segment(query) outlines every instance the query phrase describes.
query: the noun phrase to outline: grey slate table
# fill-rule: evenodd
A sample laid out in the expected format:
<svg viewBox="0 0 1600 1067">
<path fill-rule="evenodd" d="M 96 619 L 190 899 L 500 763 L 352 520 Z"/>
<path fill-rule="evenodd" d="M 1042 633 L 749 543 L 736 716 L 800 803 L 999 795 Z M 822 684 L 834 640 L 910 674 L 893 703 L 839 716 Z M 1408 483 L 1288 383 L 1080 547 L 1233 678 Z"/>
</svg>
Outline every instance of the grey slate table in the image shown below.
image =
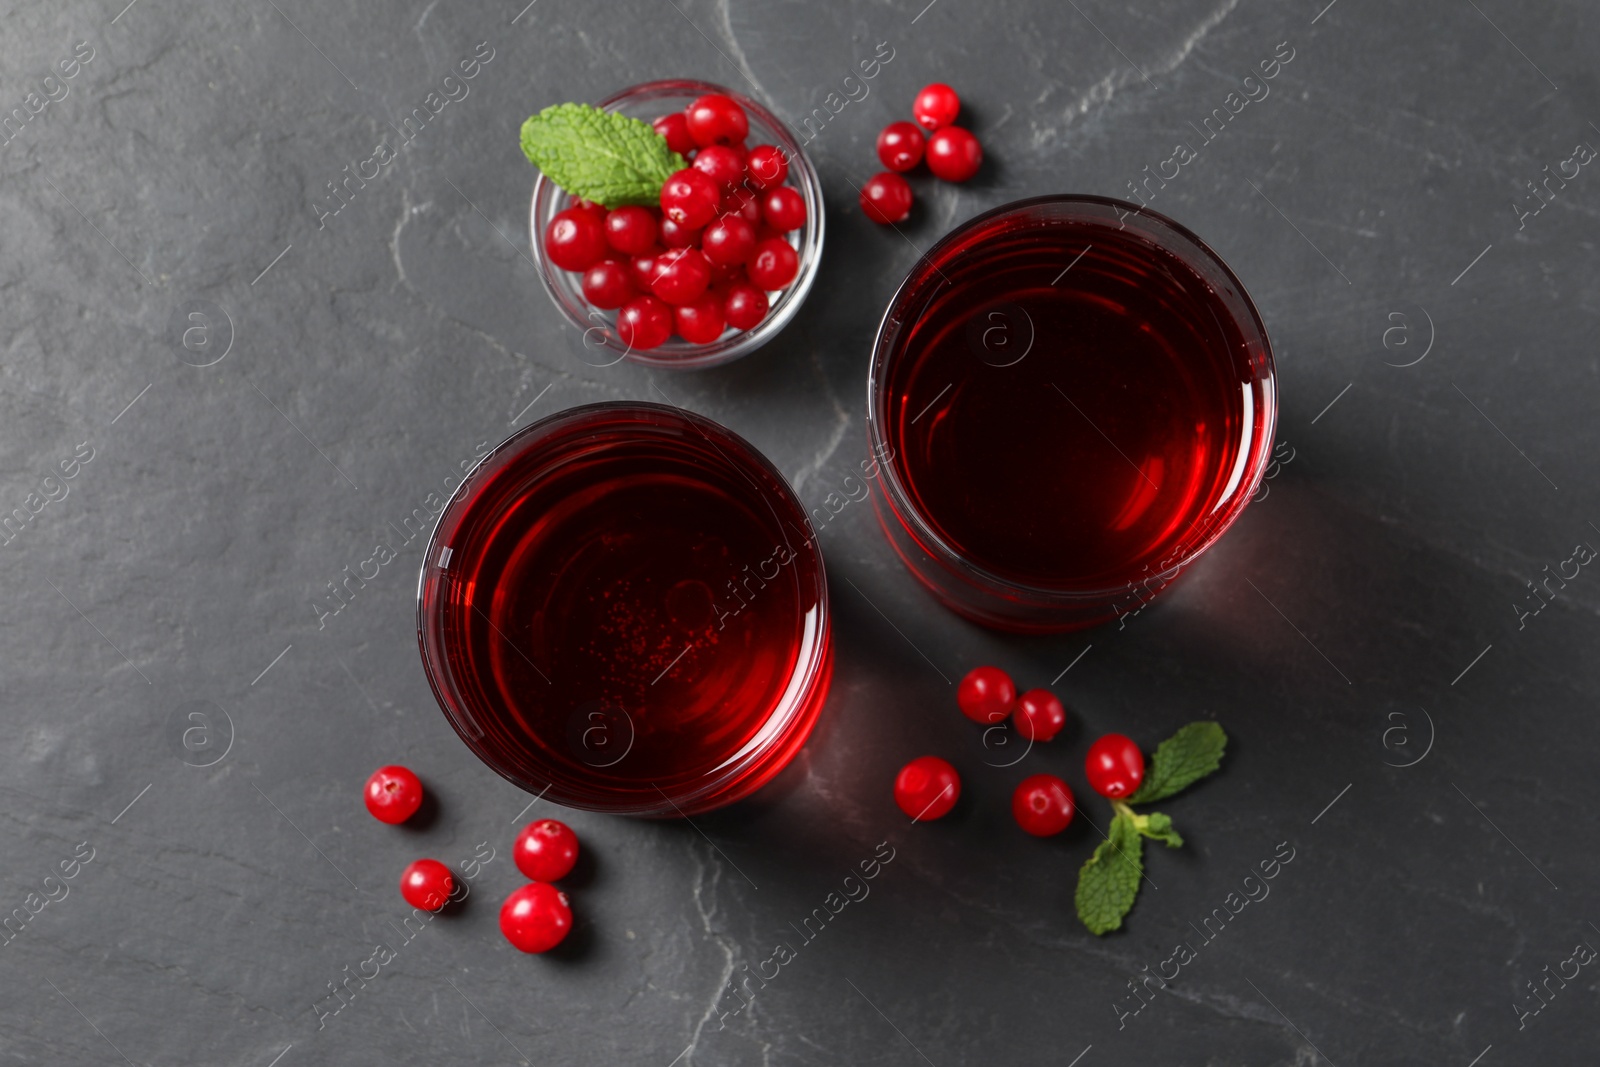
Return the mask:
<svg viewBox="0 0 1600 1067">
<path fill-rule="evenodd" d="M 1565 961 L 1600 942 L 1595 808 L 1600 577 L 1571 559 L 1598 531 L 1600 178 L 1572 159 L 1600 141 L 1596 9 L 1578 2 L 1287 0 L 789 2 L 402 2 L 13 2 L 0 17 L 0 113 L 14 113 L 0 151 L 1 510 L 30 513 L 2 544 L 0 914 L 14 914 L 0 951 L 0 1061 L 21 1064 L 937 1064 L 1589 1064 L 1598 1056 L 1597 969 Z M 1280 460 L 1264 496 L 1179 588 L 1125 628 L 1027 640 L 980 631 L 937 608 L 895 561 L 866 504 L 852 504 L 822 531 L 836 616 L 838 668 L 824 722 L 802 759 L 759 801 L 683 825 L 567 815 L 590 850 L 574 886 L 579 928 L 552 958 L 522 958 L 495 931 L 497 901 L 519 882 L 506 849 L 530 799 L 475 762 L 434 707 L 415 653 L 415 542 L 319 629 L 316 601 L 485 443 L 570 404 L 665 394 L 750 438 L 818 505 L 864 457 L 864 369 L 879 311 L 922 246 L 987 207 L 1053 190 L 1127 196 L 1184 142 L 1197 152 L 1149 203 L 1203 234 L 1245 280 L 1272 331 L 1281 387 Z M 698 76 L 753 92 L 792 122 L 821 107 L 882 41 L 894 57 L 811 141 L 831 215 L 821 279 L 795 324 L 754 358 L 694 376 L 592 365 L 540 289 L 524 238 L 531 179 L 515 133 L 531 110 L 660 76 Z M 1027 841 L 1010 823 L 1006 798 L 1023 774 L 1050 769 L 1080 783 L 1084 744 L 1111 729 L 1152 744 L 1180 723 L 1213 716 L 1234 739 L 1223 772 L 1166 805 L 1189 839 L 1183 851 L 1147 851 L 1149 881 L 1123 932 L 1096 940 L 1074 918 L 1071 887 L 1107 813 L 1096 800 L 1063 838 Z M 923 180 L 904 238 L 865 221 L 852 188 L 876 170 L 873 138 L 932 79 L 958 87 L 989 160 L 963 188 Z M 954 711 L 951 680 L 984 661 L 1063 694 L 1074 719 L 1068 736 L 1007 769 Z M 490 853 L 461 912 L 403 931 L 396 873 L 419 854 L 454 862 Z M 929 750 L 961 768 L 970 799 L 941 824 L 908 826 L 887 797 L 894 769 Z M 422 827 L 391 832 L 361 810 L 359 783 L 391 760 L 418 768 L 438 801 Z M 403 115 L 449 93 L 424 129 L 333 215 L 326 184 L 365 164 Z M 794 930 L 864 859 L 893 856 L 812 941 Z M 1278 851 L 1294 858 L 1211 940 L 1198 927 Z M 1198 129 L 1280 46 L 1294 57 L 1211 138 Z M 783 939 L 796 953 L 745 1007 L 734 989 Z M 1175 981 L 1130 990 L 1187 939 L 1194 952 Z M 352 998 L 329 998 L 383 943 L 393 954 Z M 443 78 L 477 55 L 465 97 Z"/>
</svg>

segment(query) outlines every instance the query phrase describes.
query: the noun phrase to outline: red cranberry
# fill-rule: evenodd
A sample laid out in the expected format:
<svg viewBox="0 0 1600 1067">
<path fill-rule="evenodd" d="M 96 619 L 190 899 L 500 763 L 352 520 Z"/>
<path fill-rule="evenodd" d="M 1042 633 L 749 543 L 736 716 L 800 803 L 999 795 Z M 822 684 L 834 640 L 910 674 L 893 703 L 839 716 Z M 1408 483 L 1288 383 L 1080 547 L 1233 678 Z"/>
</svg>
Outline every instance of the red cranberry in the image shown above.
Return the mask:
<svg viewBox="0 0 1600 1067">
<path fill-rule="evenodd" d="M 599 204 L 582 198 L 574 197 L 569 205 L 573 208 L 595 216 L 599 221 L 604 222 L 607 214 L 607 209 Z"/>
<path fill-rule="evenodd" d="M 594 307 L 607 310 L 619 308 L 633 297 L 634 289 L 630 279 L 630 269 L 622 263 L 612 260 L 601 260 L 585 272 L 582 279 L 581 288 L 585 298 Z"/>
<path fill-rule="evenodd" d="M 660 205 L 666 218 L 680 225 L 694 229 L 702 228 L 715 217 L 722 189 L 710 178 L 692 166 L 676 172 L 667 178 L 660 192 Z"/>
<path fill-rule="evenodd" d="M 423 797 L 423 787 L 417 776 L 408 768 L 398 765 L 389 765 L 380 768 L 371 775 L 365 784 L 364 797 L 366 808 L 377 820 L 390 824 L 399 824 L 410 818 L 420 807 Z"/>
<path fill-rule="evenodd" d="M 671 310 L 665 303 L 653 296 L 646 295 L 638 297 L 622 307 L 618 315 L 617 329 L 621 340 L 633 350 L 644 351 L 656 348 L 667 341 L 673 330 L 673 319 Z"/>
<path fill-rule="evenodd" d="M 692 247 L 700 240 L 702 230 L 681 225 L 668 218 L 662 218 L 659 224 L 659 232 L 662 244 L 669 249 Z"/>
<path fill-rule="evenodd" d="M 613 249 L 628 255 L 639 255 L 653 247 L 658 237 L 658 221 L 654 212 L 643 206 L 624 206 L 611 211 L 605 219 L 605 232 L 607 241 Z"/>
<path fill-rule="evenodd" d="M 572 915 L 567 895 L 548 883 L 532 882 L 510 893 L 500 910 L 499 923 L 502 933 L 513 946 L 525 953 L 543 953 L 555 947 L 567 936 L 572 924 Z"/>
<path fill-rule="evenodd" d="M 712 263 L 712 288 L 721 288 L 725 292 L 729 286 L 749 281 L 744 262 L 728 264 L 720 264 Z"/>
<path fill-rule="evenodd" d="M 642 292 L 649 292 L 658 269 L 658 256 L 661 250 L 651 250 L 650 252 L 631 258 L 628 264 L 630 279 L 635 289 Z"/>
<path fill-rule="evenodd" d="M 711 274 L 709 262 L 700 250 L 692 248 L 672 250 L 658 259 L 657 271 L 651 286 L 651 294 L 671 305 L 681 305 L 693 301 L 702 295 L 710 284 Z"/>
<path fill-rule="evenodd" d="M 763 222 L 760 197 L 742 186 L 731 190 L 723 196 L 718 208 L 719 216 L 737 215 L 753 227 L 761 226 Z"/>
<path fill-rule="evenodd" d="M 863 188 L 860 195 L 860 204 L 864 213 L 873 221 L 885 225 L 899 223 L 907 218 L 911 209 L 913 197 L 911 187 L 900 175 L 890 172 L 881 172 L 870 179 Z"/>
<path fill-rule="evenodd" d="M 759 241 L 747 265 L 747 271 L 752 282 L 764 290 L 771 291 L 781 289 L 793 281 L 798 272 L 798 255 L 792 246 L 781 237 L 771 237 Z"/>
<path fill-rule="evenodd" d="M 1017 698 L 1015 686 L 1008 674 L 999 668 L 991 666 L 980 666 L 969 672 L 959 683 L 956 696 L 957 702 L 963 714 L 975 722 L 986 725 L 1000 722 L 1009 714 Z"/>
<path fill-rule="evenodd" d="M 746 169 L 752 181 L 760 188 L 771 188 L 780 186 L 785 182 L 788 171 L 788 156 L 783 150 L 772 145 L 762 144 L 751 149 L 745 161 Z"/>
<path fill-rule="evenodd" d="M 454 887 L 453 877 L 448 867 L 434 859 L 419 859 L 410 864 L 403 873 L 400 883 L 401 895 L 411 906 L 428 911 L 438 911 L 446 904 Z"/>
<path fill-rule="evenodd" d="M 1065 725 L 1066 711 L 1060 700 L 1050 691 L 1043 689 L 1035 689 L 1023 693 L 1018 699 L 1012 714 L 1013 723 L 1021 737 L 1030 741 L 1048 741 L 1055 737 Z"/>
<path fill-rule="evenodd" d="M 652 122 L 653 128 L 665 138 L 670 151 L 685 155 L 694 150 L 696 144 L 689 131 L 686 117 L 681 111 L 659 116 Z"/>
<path fill-rule="evenodd" d="M 919 92 L 913 105 L 913 116 L 920 125 L 930 132 L 949 126 L 959 114 L 960 106 L 959 97 L 953 89 L 943 83 L 932 83 Z"/>
<path fill-rule="evenodd" d="M 721 94 L 708 94 L 695 99 L 685 111 L 688 131 L 696 144 L 702 147 L 718 144 L 730 145 L 743 141 L 748 134 L 748 119 L 742 107 L 730 98 Z"/>
<path fill-rule="evenodd" d="M 1018 825 L 1033 836 L 1046 837 L 1061 833 L 1071 822 L 1075 813 L 1074 797 L 1069 786 L 1061 778 L 1048 774 L 1036 774 L 1025 779 L 1017 786 L 1012 797 L 1012 813 Z"/>
<path fill-rule="evenodd" d="M 723 298 L 717 292 L 709 291 L 694 300 L 676 307 L 674 313 L 676 331 L 684 340 L 694 344 L 710 344 L 722 336 L 725 327 Z"/>
<path fill-rule="evenodd" d="M 697 152 L 691 166 L 716 182 L 720 188 L 732 187 L 743 179 L 745 167 L 744 157 L 735 149 L 725 145 L 718 144 L 705 147 Z"/>
<path fill-rule="evenodd" d="M 936 131 L 929 139 L 926 151 L 926 157 L 929 168 L 938 177 L 949 182 L 963 182 L 975 175 L 982 163 L 983 155 L 981 147 L 975 136 L 963 128 L 952 126 L 947 126 Z"/>
<path fill-rule="evenodd" d="M 769 307 L 768 299 L 765 292 L 750 283 L 734 284 L 728 291 L 724 305 L 724 313 L 728 325 L 738 330 L 751 330 L 764 319 Z"/>
<path fill-rule="evenodd" d="M 897 121 L 887 126 L 879 135 L 876 144 L 877 155 L 885 167 L 894 172 L 904 172 L 912 169 L 922 160 L 926 141 L 924 131 L 915 122 Z"/>
<path fill-rule="evenodd" d="M 725 216 L 708 226 L 703 234 L 701 245 L 703 253 L 714 265 L 742 265 L 749 259 L 755 248 L 755 232 L 752 226 L 737 214 Z"/>
<path fill-rule="evenodd" d="M 1102 795 L 1112 799 L 1124 799 L 1137 791 L 1143 779 L 1145 771 L 1144 756 L 1136 744 L 1126 736 L 1118 734 L 1106 734 L 1099 739 L 1089 748 L 1085 763 L 1086 776 L 1092 788 Z"/>
<path fill-rule="evenodd" d="M 576 864 L 579 852 L 579 838 L 566 824 L 554 819 L 541 819 L 528 824 L 518 833 L 513 850 L 514 862 L 520 871 L 531 880 L 543 882 L 555 882 L 566 876 Z"/>
<path fill-rule="evenodd" d="M 778 232 L 787 232 L 797 229 L 805 224 L 807 213 L 804 198 L 795 188 L 782 186 L 769 190 L 762 199 L 762 211 L 764 220 Z"/>
<path fill-rule="evenodd" d="M 913 760 L 901 769 L 894 782 L 894 799 L 901 810 L 915 821 L 927 821 L 940 818 L 952 809 L 960 794 L 960 778 L 953 766 L 939 757 L 924 756 Z"/>
<path fill-rule="evenodd" d="M 586 270 L 602 257 L 608 248 L 603 223 L 594 213 L 574 206 L 557 213 L 547 228 L 545 238 L 545 251 L 554 265 L 563 270 L 574 271 Z"/>
</svg>

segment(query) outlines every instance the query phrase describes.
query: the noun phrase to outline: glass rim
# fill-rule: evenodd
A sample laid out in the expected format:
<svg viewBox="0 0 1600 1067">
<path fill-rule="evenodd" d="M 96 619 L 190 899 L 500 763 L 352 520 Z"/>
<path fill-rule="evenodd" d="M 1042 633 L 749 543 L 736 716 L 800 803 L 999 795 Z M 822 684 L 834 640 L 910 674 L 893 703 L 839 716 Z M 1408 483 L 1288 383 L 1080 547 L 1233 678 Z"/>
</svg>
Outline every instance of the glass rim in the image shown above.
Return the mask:
<svg viewBox="0 0 1600 1067">
<path fill-rule="evenodd" d="M 651 401 L 613 400 L 562 409 L 517 430 L 479 458 L 452 493 L 430 533 L 418 578 L 416 628 L 424 671 L 437 705 L 461 740 L 484 765 L 522 790 L 580 810 L 644 817 L 671 817 L 725 791 L 791 739 L 792 730 L 811 705 L 818 684 L 826 681 L 831 652 L 831 620 L 824 558 L 808 514 L 791 484 L 769 459 L 739 434 L 704 415 Z M 815 561 L 815 636 L 790 670 L 784 696 L 762 728 L 766 736 L 759 746 L 740 754 L 688 788 L 664 793 L 659 803 L 604 803 L 602 790 L 569 790 L 553 781 L 532 782 L 482 744 L 474 720 L 485 717 L 485 711 L 456 680 L 447 655 L 441 611 L 429 611 L 441 594 L 440 584 L 457 576 L 449 568 L 450 557 L 439 558 L 451 546 L 442 544 L 448 528 L 452 537 L 471 513 L 473 487 L 557 437 L 575 421 L 605 413 L 643 416 L 642 421 L 668 420 L 683 423 L 705 436 L 707 429 L 725 438 L 720 444 L 707 437 L 719 451 L 732 443 L 740 452 L 741 460 L 764 471 L 805 521 L 806 543 Z"/>
<path fill-rule="evenodd" d="M 1103 601 L 1124 593 L 1126 587 L 1066 589 L 1034 585 L 1001 575 L 976 563 L 955 548 L 912 503 L 893 461 L 893 451 L 884 435 L 887 399 L 885 385 L 891 353 L 887 338 L 898 331 L 895 319 L 905 301 L 915 294 L 942 253 L 984 225 L 1008 216 L 1021 216 L 1042 208 L 1089 208 L 1116 213 L 1125 227 L 1140 219 L 1139 232 L 1152 243 L 1177 256 L 1205 280 L 1207 267 L 1217 272 L 1237 293 L 1237 300 L 1218 292 L 1251 344 L 1259 346 L 1264 392 L 1255 456 L 1248 463 L 1249 481 L 1240 485 L 1226 511 L 1194 547 L 1160 573 L 1176 573 L 1189 565 L 1228 530 L 1258 489 L 1268 465 L 1264 461 L 1275 435 L 1278 412 L 1275 363 L 1266 327 L 1245 286 L 1219 255 L 1190 229 L 1163 214 L 1118 198 L 1071 193 L 1041 195 L 1005 203 L 976 215 L 945 234 L 917 259 L 891 297 L 876 331 L 868 370 L 867 441 L 873 457 L 890 456 L 881 466 L 884 473 L 884 501 L 912 537 L 939 560 L 981 586 L 1003 594 L 1014 594 L 1037 603 L 1070 606 Z M 1167 238 L 1191 246 L 1195 256 L 1186 255 Z M 1097 220 L 1106 217 L 1101 213 L 1080 216 Z"/>
<path fill-rule="evenodd" d="M 699 369 L 724 364 L 748 355 L 772 340 L 796 315 L 809 294 L 819 268 L 825 233 L 825 213 L 819 174 L 783 121 L 760 103 L 726 86 L 693 79 L 658 79 L 623 88 L 601 99 L 595 106 L 614 111 L 621 104 L 675 96 L 727 95 L 774 133 L 774 142 L 786 153 L 793 186 L 803 195 L 808 218 L 798 237 L 799 270 L 794 280 L 773 300 L 766 317 L 752 330 L 735 332 L 703 346 L 675 339 L 647 351 L 634 351 L 616 335 L 615 327 L 599 310 L 568 300 L 557 280 L 559 271 L 543 252 L 542 220 L 565 193 L 541 171 L 535 181 L 530 205 L 529 234 L 534 261 L 548 296 L 569 322 L 581 329 L 580 345 L 617 354 L 609 363 L 590 364 L 604 368 L 622 360 L 669 369 Z"/>
</svg>

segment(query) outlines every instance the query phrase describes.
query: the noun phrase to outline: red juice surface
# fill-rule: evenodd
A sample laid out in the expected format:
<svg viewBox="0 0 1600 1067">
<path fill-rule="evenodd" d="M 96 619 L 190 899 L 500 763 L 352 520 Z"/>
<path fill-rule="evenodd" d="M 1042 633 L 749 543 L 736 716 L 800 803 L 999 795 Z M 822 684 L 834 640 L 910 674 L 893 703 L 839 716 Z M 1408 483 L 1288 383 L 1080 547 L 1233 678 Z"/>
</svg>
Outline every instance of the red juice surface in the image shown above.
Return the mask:
<svg viewBox="0 0 1600 1067">
<path fill-rule="evenodd" d="M 1113 220 L 1076 218 L 1067 223 L 997 224 L 936 259 L 925 292 L 906 308 L 884 380 L 884 427 L 898 477 L 909 502 L 958 557 L 1004 580 L 1049 591 L 1115 590 L 1164 570 L 1188 556 L 1235 513 L 1238 494 L 1249 491 L 1251 452 L 1259 449 L 1271 388 L 1264 362 L 1251 354 L 1259 323 L 1242 326 L 1211 284 L 1179 256 Z"/>
<path fill-rule="evenodd" d="M 584 806 L 656 807 L 743 767 L 793 724 L 798 677 L 825 641 L 820 564 L 805 516 L 780 477 L 743 442 L 711 422 L 652 405 L 598 405 L 553 417 L 535 428 L 540 443 L 511 460 L 491 455 L 442 517 L 432 559 L 449 546 L 439 606 L 445 669 L 471 711 L 465 737 L 493 767 L 530 789 L 551 782 L 553 798 Z"/>
</svg>

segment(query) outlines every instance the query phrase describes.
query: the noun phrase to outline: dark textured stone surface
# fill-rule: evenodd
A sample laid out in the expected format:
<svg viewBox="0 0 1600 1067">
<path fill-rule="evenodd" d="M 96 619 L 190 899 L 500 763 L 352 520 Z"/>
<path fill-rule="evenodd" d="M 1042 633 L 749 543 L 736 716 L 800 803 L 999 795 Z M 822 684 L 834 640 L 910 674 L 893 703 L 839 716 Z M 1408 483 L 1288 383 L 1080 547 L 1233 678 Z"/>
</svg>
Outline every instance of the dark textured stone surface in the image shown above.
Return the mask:
<svg viewBox="0 0 1600 1067">
<path fill-rule="evenodd" d="M 1600 1032 L 1592 965 L 1520 1026 L 1513 1003 L 1598 931 L 1594 698 L 1600 579 L 1586 570 L 1520 630 L 1512 603 L 1596 530 L 1598 182 L 1587 167 L 1520 229 L 1514 199 L 1596 132 L 1595 11 L 1581 4 L 1337 1 L 1165 0 L 1160 3 L 605 3 L 258 3 L 13 3 L 0 22 L 7 111 L 82 40 L 95 56 L 0 152 L 4 261 L 0 273 L 0 507 L 19 506 L 84 441 L 94 458 L 0 555 L 5 574 L 0 912 L 21 907 L 82 841 L 94 857 L 0 952 L 0 1061 L 23 1064 L 516 1062 L 638 1064 L 1458 1064 L 1593 1063 Z M 486 441 L 568 404 L 665 394 L 746 434 L 817 505 L 862 458 L 866 354 L 882 305 L 921 247 L 977 211 L 1024 195 L 1069 190 L 1121 195 L 1285 40 L 1295 58 L 1151 203 L 1211 241 L 1251 289 L 1274 336 L 1291 463 L 1182 587 L 1127 628 L 1026 641 L 980 631 L 935 608 L 898 565 L 862 504 L 823 530 L 837 616 L 838 672 L 823 728 L 779 790 L 691 827 L 571 815 L 594 860 L 575 889 L 580 929 L 558 958 L 521 958 L 495 932 L 496 903 L 518 881 L 505 851 L 527 798 L 476 763 L 435 710 L 414 650 L 415 543 L 319 632 L 310 602 Z M 587 365 L 526 260 L 525 221 L 531 179 L 515 131 L 530 110 L 653 77 L 688 74 L 747 88 L 792 121 L 819 104 L 881 40 L 896 57 L 812 142 L 831 212 L 823 272 L 803 312 L 779 340 L 747 361 L 696 376 Z M 1208 715 L 1234 737 L 1225 771 L 1167 806 L 1190 841 L 1182 852 L 1147 852 L 1150 879 L 1124 932 L 1096 940 L 1073 917 L 1071 889 L 1093 830 L 1037 843 L 1008 825 L 1008 790 L 1027 771 L 1079 772 L 1085 739 L 1114 728 L 1152 744 L 1179 723 Z M 960 88 L 990 161 L 965 188 L 922 181 L 906 240 L 864 221 L 851 186 L 874 172 L 873 137 L 936 77 Z M 1092 645 L 1057 687 L 1075 716 L 1066 738 L 1003 771 L 953 708 L 950 680 L 982 661 L 1045 685 Z M 498 850 L 464 909 L 431 924 L 320 1030 L 315 1005 L 405 914 L 393 882 L 413 856 L 465 859 L 484 840 Z M 484 41 L 495 51 L 470 88 L 320 231 L 312 203 Z M 886 840 L 896 859 L 724 1029 L 736 979 Z M 964 771 L 969 799 L 944 823 L 909 828 L 887 799 L 893 769 L 924 750 L 945 753 Z M 389 760 L 423 772 L 441 808 L 426 829 L 390 831 L 363 814 L 358 784 Z M 223 307 L 235 332 L 228 357 L 203 370 L 181 362 L 169 319 L 198 299 Z M 1191 929 L 1284 840 L 1296 858 L 1212 943 Z M 1200 948 L 1179 979 L 1120 1027 L 1115 1000 L 1186 937 Z M 209 713 L 210 746 L 183 748 L 195 710 Z"/>
</svg>

